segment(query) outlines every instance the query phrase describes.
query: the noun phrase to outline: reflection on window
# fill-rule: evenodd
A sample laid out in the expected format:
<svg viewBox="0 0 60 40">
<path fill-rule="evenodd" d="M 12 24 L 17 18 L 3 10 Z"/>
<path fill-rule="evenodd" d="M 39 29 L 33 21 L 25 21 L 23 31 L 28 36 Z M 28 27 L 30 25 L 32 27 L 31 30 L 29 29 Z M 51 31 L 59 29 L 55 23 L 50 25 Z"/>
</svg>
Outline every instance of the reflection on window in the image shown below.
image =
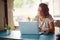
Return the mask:
<svg viewBox="0 0 60 40">
<path fill-rule="evenodd" d="M 18 22 L 21 21 L 28 21 L 29 19 L 27 18 L 33 19 L 37 14 L 37 9 L 40 2 L 41 4 L 41 1 L 39 0 L 14 0 L 14 8 L 13 15 L 14 25 L 18 25 Z"/>
</svg>

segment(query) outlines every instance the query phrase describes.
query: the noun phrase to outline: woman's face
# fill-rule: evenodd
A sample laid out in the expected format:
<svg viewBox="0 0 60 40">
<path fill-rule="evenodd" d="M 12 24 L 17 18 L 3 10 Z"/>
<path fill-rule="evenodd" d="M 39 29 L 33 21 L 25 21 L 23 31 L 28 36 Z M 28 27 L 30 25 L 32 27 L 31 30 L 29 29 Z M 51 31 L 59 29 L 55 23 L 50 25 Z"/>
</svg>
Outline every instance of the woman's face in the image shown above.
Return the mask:
<svg viewBox="0 0 60 40">
<path fill-rule="evenodd" d="M 39 15 L 43 16 L 44 15 L 41 7 L 38 7 L 38 15 Z"/>
</svg>

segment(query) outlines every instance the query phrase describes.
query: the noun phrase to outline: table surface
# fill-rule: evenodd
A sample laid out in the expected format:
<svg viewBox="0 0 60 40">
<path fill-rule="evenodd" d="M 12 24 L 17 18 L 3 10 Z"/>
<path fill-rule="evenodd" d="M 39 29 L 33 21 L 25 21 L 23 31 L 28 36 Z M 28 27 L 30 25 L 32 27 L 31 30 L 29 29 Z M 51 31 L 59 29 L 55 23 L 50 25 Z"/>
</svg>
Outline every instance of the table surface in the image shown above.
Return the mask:
<svg viewBox="0 0 60 40">
<path fill-rule="evenodd" d="M 57 38 L 55 34 L 47 34 L 43 35 L 33 34 L 28 35 L 28 34 L 21 35 L 20 31 L 13 31 L 12 29 L 10 36 L 9 34 L 8 36 L 6 32 L 0 33 L 0 38 L 8 38 L 17 39 L 30 40 L 57 40 Z"/>
<path fill-rule="evenodd" d="M 6 38 L 17 39 L 21 39 L 21 36 L 20 31 L 14 31 L 12 30 L 9 36 L 7 33 L 8 32 L 4 32 L 0 33 L 0 38 Z"/>
</svg>

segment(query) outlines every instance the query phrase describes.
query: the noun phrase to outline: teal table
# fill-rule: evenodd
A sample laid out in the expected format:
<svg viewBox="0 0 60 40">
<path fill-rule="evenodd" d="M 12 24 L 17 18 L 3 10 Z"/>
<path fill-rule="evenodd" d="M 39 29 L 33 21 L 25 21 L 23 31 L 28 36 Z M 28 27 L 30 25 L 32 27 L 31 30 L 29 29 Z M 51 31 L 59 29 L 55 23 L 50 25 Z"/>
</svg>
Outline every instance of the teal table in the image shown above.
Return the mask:
<svg viewBox="0 0 60 40">
<path fill-rule="evenodd" d="M 31 35 L 24 34 L 23 36 L 22 34 L 22 39 L 25 40 L 57 40 L 57 37 L 53 34 L 46 34 L 38 35 L 34 34 L 36 35 L 30 34 Z"/>
<path fill-rule="evenodd" d="M 21 39 L 21 36 L 20 31 L 16 31 L 12 30 L 11 31 L 10 35 L 7 34 L 7 32 L 0 32 L 0 38 L 4 38 L 5 40 L 5 38 L 8 39 L 18 39 L 16 40 Z M 2 40 L 3 40 L 4 39 L 2 39 Z"/>
<path fill-rule="evenodd" d="M 57 40 L 57 38 L 55 34 L 44 34 L 40 35 L 36 34 L 27 34 L 21 35 L 20 31 L 11 31 L 11 34 L 9 35 L 6 34 L 6 32 L 0 33 L 0 38 L 6 38 L 13 39 L 26 40 Z"/>
</svg>

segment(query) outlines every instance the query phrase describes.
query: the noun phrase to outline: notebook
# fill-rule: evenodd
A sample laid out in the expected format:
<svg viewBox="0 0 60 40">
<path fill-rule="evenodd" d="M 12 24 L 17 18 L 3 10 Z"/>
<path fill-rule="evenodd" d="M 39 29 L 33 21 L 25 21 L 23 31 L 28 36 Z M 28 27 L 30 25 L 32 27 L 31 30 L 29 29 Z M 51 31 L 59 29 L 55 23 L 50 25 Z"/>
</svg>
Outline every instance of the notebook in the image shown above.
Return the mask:
<svg viewBox="0 0 60 40">
<path fill-rule="evenodd" d="M 40 34 L 38 28 L 38 24 L 35 20 L 34 22 L 19 22 L 19 26 L 20 28 L 21 34 Z"/>
</svg>

